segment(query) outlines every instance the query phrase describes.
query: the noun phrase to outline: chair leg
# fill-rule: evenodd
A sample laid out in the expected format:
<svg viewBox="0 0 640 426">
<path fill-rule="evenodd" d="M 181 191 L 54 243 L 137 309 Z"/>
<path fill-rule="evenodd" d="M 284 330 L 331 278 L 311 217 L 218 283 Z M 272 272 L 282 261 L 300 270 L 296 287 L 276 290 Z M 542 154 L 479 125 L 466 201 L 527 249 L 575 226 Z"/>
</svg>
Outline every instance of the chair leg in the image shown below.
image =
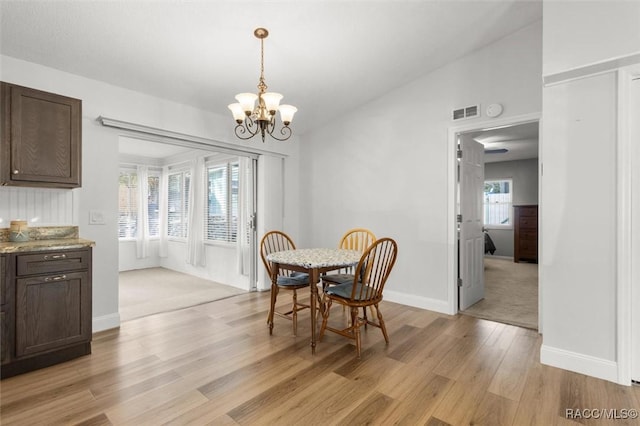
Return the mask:
<svg viewBox="0 0 640 426">
<path fill-rule="evenodd" d="M 274 317 L 275 307 L 277 296 L 278 291 L 278 287 L 272 284 L 271 289 L 271 294 L 270 307 L 267 320 L 267 323 L 269 327 L 269 332 L 271 336 L 274 325 L 274 321 L 273 323 Z"/>
<path fill-rule="evenodd" d="M 367 316 L 367 308 L 365 305 L 363 308 L 363 314 L 364 326 L 366 330 L 367 328 L 368 319 Z"/>
<path fill-rule="evenodd" d="M 322 313 L 322 318 L 323 318 L 320 331 L 319 334 L 318 340 L 322 339 L 327 326 L 328 319 L 331 305 L 332 304 L 332 300 L 330 299 L 326 300 L 326 296 L 323 301 L 324 307 L 324 309 Z"/>
<path fill-rule="evenodd" d="M 293 289 L 293 296 L 292 294 L 293 301 L 292 314 L 293 328 L 293 332 L 294 336 L 297 336 L 297 293 L 296 289 Z"/>
<path fill-rule="evenodd" d="M 389 344 L 389 338 L 386 329 L 384 321 L 378 305 L 376 303 L 376 308 L 378 321 L 387 345 Z"/>
<path fill-rule="evenodd" d="M 356 342 L 357 358 L 359 359 L 361 355 L 361 343 L 360 328 L 360 324 L 358 318 L 358 307 L 351 307 L 351 311 L 352 327 L 354 335 Z"/>
</svg>

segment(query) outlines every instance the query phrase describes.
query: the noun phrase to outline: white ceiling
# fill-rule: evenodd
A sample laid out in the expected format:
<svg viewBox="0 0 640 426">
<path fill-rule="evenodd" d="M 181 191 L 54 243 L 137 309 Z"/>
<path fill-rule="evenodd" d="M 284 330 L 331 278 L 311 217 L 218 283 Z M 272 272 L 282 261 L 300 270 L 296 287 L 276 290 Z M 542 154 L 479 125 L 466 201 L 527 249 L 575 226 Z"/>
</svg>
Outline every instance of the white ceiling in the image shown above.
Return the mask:
<svg viewBox="0 0 640 426">
<path fill-rule="evenodd" d="M 470 138 L 484 145 L 485 149 L 485 163 L 529 159 L 538 158 L 539 140 L 539 122 L 532 122 L 505 127 L 467 132 L 460 136 Z M 507 149 L 506 153 L 497 153 L 487 154 L 486 150 Z"/>
<path fill-rule="evenodd" d="M 177 1 L 82 1 L 19 1 L 1 0 L 0 5 L 0 50 L 2 54 L 230 116 L 227 106 L 238 92 L 255 91 L 259 73 L 260 42 L 252 35 L 255 27 L 266 27 L 271 33 L 265 41 L 265 77 L 270 90 L 285 94 L 283 101 L 299 108 L 292 127 L 299 133 L 323 124 L 342 112 L 358 106 L 540 19 L 542 15 L 541 0 L 409 1 L 397 0 L 375 1 L 305 0 L 287 1 L 223 0 Z"/>
</svg>

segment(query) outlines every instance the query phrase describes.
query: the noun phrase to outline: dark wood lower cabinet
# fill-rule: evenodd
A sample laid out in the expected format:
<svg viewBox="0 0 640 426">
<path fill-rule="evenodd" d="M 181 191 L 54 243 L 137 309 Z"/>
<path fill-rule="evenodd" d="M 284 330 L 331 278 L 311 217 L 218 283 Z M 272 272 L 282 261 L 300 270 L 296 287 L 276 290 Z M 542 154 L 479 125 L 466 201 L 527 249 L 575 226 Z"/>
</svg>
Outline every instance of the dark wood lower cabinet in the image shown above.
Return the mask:
<svg viewBox="0 0 640 426">
<path fill-rule="evenodd" d="M 3 316 L 3 322 L 12 333 L 7 333 L 7 341 L 3 338 L 2 378 L 65 361 L 91 352 L 92 321 L 91 248 L 77 250 L 15 254 L 7 256 L 9 265 L 6 278 L 12 280 L 14 292 L 8 292 L 7 296 L 16 295 L 7 299 L 7 312 L 12 314 Z"/>
</svg>

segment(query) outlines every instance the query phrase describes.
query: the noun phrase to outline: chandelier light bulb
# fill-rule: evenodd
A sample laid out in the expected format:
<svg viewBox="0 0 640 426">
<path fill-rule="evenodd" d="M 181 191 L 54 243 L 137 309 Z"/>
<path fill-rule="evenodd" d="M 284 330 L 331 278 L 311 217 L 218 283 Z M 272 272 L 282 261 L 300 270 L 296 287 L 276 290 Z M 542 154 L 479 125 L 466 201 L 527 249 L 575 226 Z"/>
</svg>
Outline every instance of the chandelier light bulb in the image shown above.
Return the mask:
<svg viewBox="0 0 640 426">
<path fill-rule="evenodd" d="M 243 109 L 242 105 L 239 103 L 232 103 L 234 104 L 229 104 L 228 107 L 231 111 L 234 118 L 238 124 L 242 123 L 244 120 L 245 116 L 245 112 Z"/>
<path fill-rule="evenodd" d="M 294 114 L 297 112 L 297 108 L 291 105 L 285 105 L 287 104 L 283 105 L 280 105 L 279 108 L 280 116 L 282 121 L 285 126 L 287 126 L 292 122 Z"/>
<path fill-rule="evenodd" d="M 257 94 L 251 93 L 241 93 L 235 96 L 235 98 L 238 101 L 246 115 L 250 115 L 253 111 L 255 106 L 255 102 L 258 98 Z"/>
<path fill-rule="evenodd" d="M 270 92 L 268 93 L 263 93 L 261 96 L 264 102 L 265 106 L 267 110 L 271 115 L 275 115 L 275 114 L 278 109 L 279 104 L 284 95 L 278 93 Z"/>
</svg>

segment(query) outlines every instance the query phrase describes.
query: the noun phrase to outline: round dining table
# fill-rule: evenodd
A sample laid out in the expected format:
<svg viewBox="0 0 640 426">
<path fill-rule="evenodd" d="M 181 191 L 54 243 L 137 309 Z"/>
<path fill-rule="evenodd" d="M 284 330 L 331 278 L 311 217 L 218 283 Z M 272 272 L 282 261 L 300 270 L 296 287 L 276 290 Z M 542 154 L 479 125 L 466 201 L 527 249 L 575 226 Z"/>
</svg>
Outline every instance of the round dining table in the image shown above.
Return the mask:
<svg viewBox="0 0 640 426">
<path fill-rule="evenodd" d="M 267 260 L 274 265 L 273 271 L 272 282 L 274 286 L 277 281 L 278 272 L 280 268 L 309 274 L 310 290 L 311 344 L 312 354 L 315 354 L 316 340 L 316 333 L 317 323 L 316 318 L 317 304 L 319 300 L 318 289 L 317 284 L 320 279 L 320 275 L 330 271 L 337 270 L 357 265 L 361 257 L 362 253 L 358 251 L 345 249 L 317 248 L 304 248 L 275 252 L 267 255 Z"/>
</svg>

